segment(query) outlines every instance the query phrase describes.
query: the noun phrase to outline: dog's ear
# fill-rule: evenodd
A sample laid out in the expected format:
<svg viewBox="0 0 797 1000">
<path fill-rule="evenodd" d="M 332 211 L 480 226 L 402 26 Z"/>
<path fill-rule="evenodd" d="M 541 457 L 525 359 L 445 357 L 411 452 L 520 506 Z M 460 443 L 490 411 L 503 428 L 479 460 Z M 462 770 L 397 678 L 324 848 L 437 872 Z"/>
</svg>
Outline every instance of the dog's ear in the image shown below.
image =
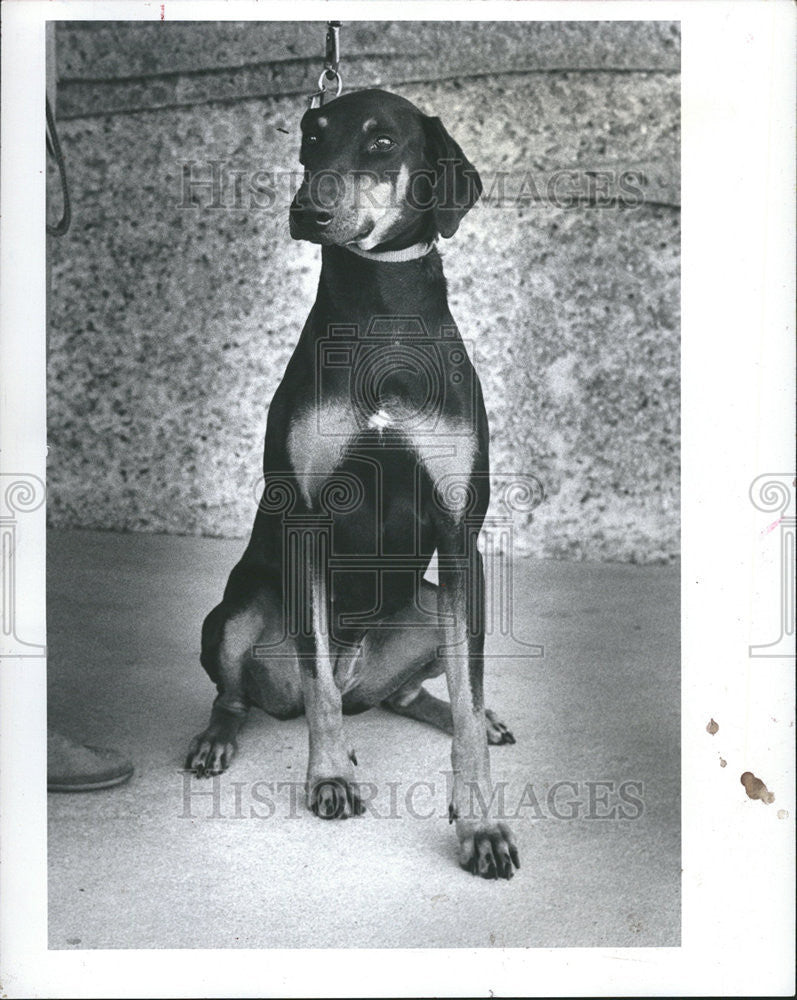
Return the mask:
<svg viewBox="0 0 797 1000">
<path fill-rule="evenodd" d="M 457 230 L 463 217 L 477 201 L 482 191 L 482 184 L 478 172 L 467 159 L 459 146 L 448 133 L 439 118 L 424 116 L 424 127 L 426 134 L 428 162 L 434 175 L 432 199 L 432 209 L 437 230 L 444 238 L 450 238 Z"/>
</svg>

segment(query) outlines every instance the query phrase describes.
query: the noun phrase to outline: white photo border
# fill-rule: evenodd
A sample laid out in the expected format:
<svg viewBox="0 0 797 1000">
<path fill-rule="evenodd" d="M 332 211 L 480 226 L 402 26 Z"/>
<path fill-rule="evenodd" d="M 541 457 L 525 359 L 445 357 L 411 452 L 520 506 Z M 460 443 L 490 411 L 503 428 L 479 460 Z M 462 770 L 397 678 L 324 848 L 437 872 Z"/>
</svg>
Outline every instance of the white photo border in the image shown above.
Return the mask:
<svg viewBox="0 0 797 1000">
<path fill-rule="evenodd" d="M 1 711 L 2 920 L 3 994 L 12 997 L 436 996 L 497 995 L 793 995 L 794 986 L 794 659 L 749 657 L 749 646 L 772 638 L 778 619 L 777 533 L 766 534 L 766 519 L 750 502 L 749 485 L 759 474 L 793 474 L 794 352 L 794 5 L 788 0 L 707 0 L 616 2 L 385 2 L 165 2 L 168 20 L 519 20 L 678 20 L 682 26 L 683 217 L 682 328 L 682 618 L 683 931 L 681 948 L 316 951 L 310 960 L 293 951 L 47 951 L 45 667 L 44 659 L 0 659 Z M 161 3 L 10 0 L 3 5 L 2 70 L 2 261 L 0 438 L 2 471 L 46 478 L 44 41 L 46 20 L 159 20 Z M 16 549 L 19 633 L 45 643 L 44 506 L 20 522 Z M 728 756 L 763 777 L 778 796 L 774 810 L 746 800 L 736 768 L 721 770 L 705 724 L 713 717 L 721 722 Z"/>
</svg>

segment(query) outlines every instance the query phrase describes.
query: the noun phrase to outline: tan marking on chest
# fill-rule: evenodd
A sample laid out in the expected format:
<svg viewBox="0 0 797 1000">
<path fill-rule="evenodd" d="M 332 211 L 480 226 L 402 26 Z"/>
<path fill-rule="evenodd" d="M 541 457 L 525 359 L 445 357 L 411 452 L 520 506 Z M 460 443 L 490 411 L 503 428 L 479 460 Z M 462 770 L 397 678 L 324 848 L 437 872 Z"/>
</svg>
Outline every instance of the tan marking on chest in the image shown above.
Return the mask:
<svg viewBox="0 0 797 1000">
<path fill-rule="evenodd" d="M 475 435 L 463 436 L 460 428 L 441 420 L 437 422 L 435 433 L 422 432 L 408 435 L 413 448 L 427 472 L 433 484 L 441 493 L 443 508 L 456 518 L 465 513 L 469 505 L 467 490 L 463 487 L 469 482 L 476 458 L 478 445 Z"/>
<path fill-rule="evenodd" d="M 288 456 L 305 500 L 310 507 L 324 481 L 341 463 L 347 447 L 357 430 L 356 421 L 351 407 L 341 403 L 329 403 L 303 410 L 293 417 L 288 435 L 287 446 Z"/>
</svg>

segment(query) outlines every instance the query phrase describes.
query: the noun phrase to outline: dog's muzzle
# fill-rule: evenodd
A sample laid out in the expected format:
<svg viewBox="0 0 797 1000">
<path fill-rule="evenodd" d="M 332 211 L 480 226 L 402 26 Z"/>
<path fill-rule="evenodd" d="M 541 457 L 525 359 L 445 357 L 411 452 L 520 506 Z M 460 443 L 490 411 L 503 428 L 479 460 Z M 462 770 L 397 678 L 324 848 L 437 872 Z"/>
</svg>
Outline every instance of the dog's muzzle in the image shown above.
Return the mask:
<svg viewBox="0 0 797 1000">
<path fill-rule="evenodd" d="M 334 216 L 331 210 L 314 204 L 306 197 L 301 197 L 301 190 L 294 199 L 290 207 L 289 215 L 290 233 L 294 239 L 303 239 L 320 242 L 326 228 L 332 223 Z"/>
</svg>

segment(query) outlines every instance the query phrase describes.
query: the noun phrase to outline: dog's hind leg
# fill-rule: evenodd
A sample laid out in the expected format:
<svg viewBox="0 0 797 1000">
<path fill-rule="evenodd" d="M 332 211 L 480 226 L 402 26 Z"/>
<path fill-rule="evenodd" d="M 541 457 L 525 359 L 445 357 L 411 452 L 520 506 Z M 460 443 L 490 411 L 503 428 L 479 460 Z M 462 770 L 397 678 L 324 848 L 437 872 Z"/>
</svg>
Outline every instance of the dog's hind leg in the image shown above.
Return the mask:
<svg viewBox="0 0 797 1000">
<path fill-rule="evenodd" d="M 423 686 L 424 682 L 444 673 L 444 660 L 437 654 L 444 641 L 443 630 L 433 624 L 422 626 L 418 618 L 436 607 L 437 586 L 424 579 L 418 598 L 419 608 L 406 607 L 383 622 L 383 627 L 369 630 L 364 641 L 363 656 L 366 668 L 366 678 L 353 693 L 353 700 L 373 704 L 379 703 L 385 709 L 433 726 L 448 734 L 453 735 L 453 717 L 450 703 L 432 694 Z M 515 743 L 515 738 L 503 722 L 488 708 L 485 713 L 488 742 L 494 745 Z"/>
<path fill-rule="evenodd" d="M 184 766 L 199 778 L 222 773 L 230 764 L 237 748 L 237 735 L 248 714 L 249 703 L 244 693 L 244 667 L 264 627 L 263 613 L 257 606 L 251 605 L 234 612 L 222 602 L 209 614 L 203 626 L 202 639 L 202 663 L 218 690 L 207 728 L 193 739 Z"/>
<path fill-rule="evenodd" d="M 228 768 L 237 749 L 237 735 L 245 720 L 250 706 L 255 705 L 271 716 L 279 719 L 292 718 L 302 713 L 304 705 L 294 642 L 289 634 L 281 600 L 274 587 L 249 588 L 248 593 L 235 592 L 209 614 L 203 626 L 201 662 L 218 691 L 207 728 L 192 741 L 185 766 L 199 777 L 217 774 Z"/>
<path fill-rule="evenodd" d="M 432 695 L 423 685 L 423 681 L 442 672 L 442 667 L 437 668 L 435 660 L 434 670 L 424 671 L 400 688 L 392 695 L 381 702 L 383 707 L 397 714 L 411 718 L 438 728 L 449 735 L 453 735 L 453 718 L 450 702 Z M 490 709 L 485 709 L 485 716 L 488 741 L 491 745 L 514 744 L 516 740 L 510 730 Z"/>
</svg>

